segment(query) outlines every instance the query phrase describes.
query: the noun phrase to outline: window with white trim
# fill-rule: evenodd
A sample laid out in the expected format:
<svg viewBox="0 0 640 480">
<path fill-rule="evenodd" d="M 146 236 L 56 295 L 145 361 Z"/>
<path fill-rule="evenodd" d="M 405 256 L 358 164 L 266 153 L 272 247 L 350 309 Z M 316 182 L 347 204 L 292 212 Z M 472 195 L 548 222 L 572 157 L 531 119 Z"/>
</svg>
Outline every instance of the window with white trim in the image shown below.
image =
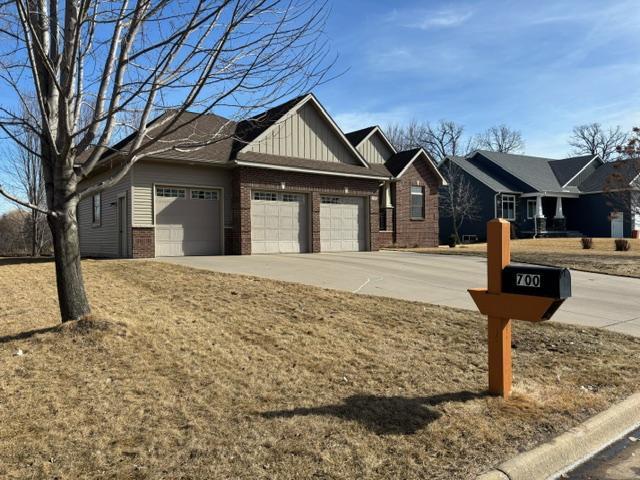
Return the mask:
<svg viewBox="0 0 640 480">
<path fill-rule="evenodd" d="M 536 215 L 536 207 L 537 207 L 535 199 L 528 199 L 527 202 L 527 218 L 530 219 L 534 219 Z"/>
<path fill-rule="evenodd" d="M 516 210 L 515 195 L 501 195 L 501 218 L 508 220 L 515 220 L 516 216 Z"/>
<path fill-rule="evenodd" d="M 411 208 L 410 215 L 411 219 L 425 219 L 425 208 L 424 191 L 424 187 L 420 186 L 411 186 Z"/>
<path fill-rule="evenodd" d="M 101 193 L 96 193 L 92 198 L 92 225 L 101 225 Z"/>
<path fill-rule="evenodd" d="M 276 201 L 277 199 L 277 194 L 272 192 L 253 192 L 253 199 L 256 200 Z"/>
<path fill-rule="evenodd" d="M 186 190 L 184 189 L 169 187 L 156 187 L 156 195 L 160 197 L 175 198 L 186 198 Z"/>
<path fill-rule="evenodd" d="M 287 202 L 295 202 L 299 201 L 299 195 L 287 193 L 283 193 L 285 194 L 282 194 L 282 201 Z"/>
<path fill-rule="evenodd" d="M 340 197 L 328 196 L 322 196 L 321 199 L 321 203 L 326 204 L 340 204 Z"/>
<path fill-rule="evenodd" d="M 191 199 L 196 200 L 218 200 L 218 191 L 209 190 L 191 189 Z"/>
</svg>

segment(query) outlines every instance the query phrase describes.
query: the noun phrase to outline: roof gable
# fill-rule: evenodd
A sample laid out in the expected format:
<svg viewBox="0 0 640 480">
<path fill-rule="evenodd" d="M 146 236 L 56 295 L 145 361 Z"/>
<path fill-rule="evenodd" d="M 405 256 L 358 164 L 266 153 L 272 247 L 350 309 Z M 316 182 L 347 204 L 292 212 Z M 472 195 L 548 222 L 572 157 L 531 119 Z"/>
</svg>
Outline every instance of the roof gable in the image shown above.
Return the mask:
<svg viewBox="0 0 640 480">
<path fill-rule="evenodd" d="M 618 190 L 633 188 L 632 184 L 640 174 L 640 159 L 628 159 L 611 162 L 605 162 L 599 167 L 579 185 L 579 189 L 583 192 L 594 192 Z"/>
<path fill-rule="evenodd" d="M 567 185 L 588 165 L 593 161 L 600 158 L 593 155 L 587 155 L 585 156 L 571 157 L 559 160 L 551 160 L 549 163 L 554 174 L 559 182 L 563 187 Z"/>
<path fill-rule="evenodd" d="M 265 116 L 267 120 L 263 120 L 257 134 L 253 131 L 248 135 L 243 135 L 242 139 L 247 143 L 238 152 L 246 153 L 251 152 L 263 154 L 359 165 L 369 167 L 368 163 L 355 148 L 312 94 L 308 94 L 296 102 L 291 101 L 279 107 L 274 107 L 274 112 Z"/>
<path fill-rule="evenodd" d="M 388 141 L 383 133 L 378 127 L 374 127 L 369 133 L 356 147 L 357 149 L 370 164 L 383 164 L 392 156 L 397 152 L 393 145 Z"/>
<path fill-rule="evenodd" d="M 496 193 L 519 193 L 516 187 L 509 185 L 487 172 L 480 168 L 480 166 L 472 162 L 469 157 L 450 156 L 445 159 L 440 166 L 440 169 L 446 169 L 446 162 L 451 162 L 466 173 L 485 185 Z"/>
<path fill-rule="evenodd" d="M 399 179 L 407 170 L 416 159 L 423 158 L 439 179 L 442 185 L 448 185 L 445 179 L 435 163 L 425 150 L 421 147 L 395 153 L 385 164 L 386 167 L 395 179 Z"/>
</svg>

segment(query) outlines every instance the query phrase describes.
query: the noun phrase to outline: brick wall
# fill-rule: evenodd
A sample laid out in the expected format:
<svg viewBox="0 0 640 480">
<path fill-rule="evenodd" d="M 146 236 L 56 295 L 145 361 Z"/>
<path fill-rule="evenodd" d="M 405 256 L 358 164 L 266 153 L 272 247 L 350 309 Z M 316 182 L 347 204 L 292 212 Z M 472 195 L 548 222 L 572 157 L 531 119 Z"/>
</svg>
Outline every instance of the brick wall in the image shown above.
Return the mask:
<svg viewBox="0 0 640 480">
<path fill-rule="evenodd" d="M 405 247 L 428 247 L 439 246 L 439 233 L 438 192 L 439 184 L 438 179 L 426 161 L 419 158 L 411 165 L 398 182 L 395 183 L 393 191 L 394 205 L 394 242 L 396 246 Z M 425 219 L 413 220 L 410 213 L 411 203 L 411 186 L 423 186 L 425 194 Z"/>
<path fill-rule="evenodd" d="M 155 257 L 155 246 L 154 227 L 132 227 L 132 258 L 151 258 Z"/>
<path fill-rule="evenodd" d="M 311 243 L 310 248 L 312 252 L 320 252 L 320 195 L 327 194 L 357 196 L 366 196 L 372 206 L 369 210 L 369 230 L 368 235 L 369 249 L 373 251 L 378 250 L 378 233 L 379 229 L 378 206 L 378 191 L 379 181 L 353 178 L 279 171 L 246 167 L 242 167 L 234 170 L 232 200 L 233 230 L 231 236 L 232 247 L 231 252 L 235 254 L 251 254 L 251 191 L 255 189 L 278 191 L 288 191 L 307 194 L 311 208 Z"/>
</svg>

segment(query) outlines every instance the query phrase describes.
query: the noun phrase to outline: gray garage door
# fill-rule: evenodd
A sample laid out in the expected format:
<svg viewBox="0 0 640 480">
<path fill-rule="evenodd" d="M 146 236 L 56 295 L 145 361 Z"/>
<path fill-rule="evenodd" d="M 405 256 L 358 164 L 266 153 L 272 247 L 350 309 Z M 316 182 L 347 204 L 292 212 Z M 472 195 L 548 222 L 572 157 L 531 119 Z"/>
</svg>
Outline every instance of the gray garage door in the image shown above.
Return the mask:
<svg viewBox="0 0 640 480">
<path fill-rule="evenodd" d="M 332 251 L 355 251 L 366 250 L 366 237 L 365 204 L 363 197 L 322 196 L 320 208 L 320 229 L 321 251 L 325 252 Z"/>
<path fill-rule="evenodd" d="M 252 253 L 260 254 L 267 253 L 296 253 L 308 251 L 308 224 L 307 219 L 306 196 L 302 194 L 279 192 L 266 192 L 256 191 L 252 193 L 251 208 L 251 227 Z"/>
<path fill-rule="evenodd" d="M 155 232 L 155 242 L 156 256 L 213 255 L 222 254 L 221 241 L 220 194 L 218 190 L 202 188 L 190 188 L 171 186 L 157 186 L 155 194 L 156 223 Z"/>
</svg>

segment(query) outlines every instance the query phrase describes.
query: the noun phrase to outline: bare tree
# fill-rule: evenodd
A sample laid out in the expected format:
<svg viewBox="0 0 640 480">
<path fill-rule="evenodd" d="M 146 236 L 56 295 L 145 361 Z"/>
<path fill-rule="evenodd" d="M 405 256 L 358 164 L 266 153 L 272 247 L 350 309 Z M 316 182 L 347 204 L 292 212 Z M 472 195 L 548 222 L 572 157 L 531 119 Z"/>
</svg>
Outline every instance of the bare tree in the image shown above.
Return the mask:
<svg viewBox="0 0 640 480">
<path fill-rule="evenodd" d="M 16 145 L 5 152 L 6 161 L 7 165 L 2 169 L 7 177 L 13 180 L 14 193 L 24 198 L 31 204 L 38 206 L 41 210 L 29 209 L 29 214 L 27 218 L 28 230 L 28 236 L 32 256 L 37 256 L 41 254 L 45 244 L 50 239 L 50 234 L 45 215 L 40 211 L 46 209 L 46 202 L 45 189 L 40 156 L 35 153 L 39 147 L 39 138 L 29 129 L 16 133 L 22 145 Z M 22 111 L 22 118 L 28 118 L 28 112 Z"/>
<path fill-rule="evenodd" d="M 442 164 L 440 169 L 447 182 L 447 186 L 442 188 L 439 201 L 440 209 L 440 214 L 445 218 L 450 218 L 452 228 L 456 243 L 460 243 L 460 238 L 459 231 L 465 221 L 477 219 L 479 213 L 477 193 L 461 168 L 450 159 L 446 159 Z"/>
<path fill-rule="evenodd" d="M 632 217 L 640 217 L 640 127 L 634 127 L 631 133 L 624 144 L 617 146 L 616 150 L 620 157 L 618 160 L 612 163 L 612 172 L 605 181 L 604 190 L 607 194 L 610 200 L 609 204 L 613 208 L 617 210 L 621 209 L 629 212 Z"/>
<path fill-rule="evenodd" d="M 452 121 L 442 120 L 434 125 L 427 123 L 419 123 L 414 120 L 404 126 L 393 124 L 387 127 L 386 132 L 392 144 L 399 150 L 422 147 L 439 163 L 447 156 L 463 156 L 469 154 L 473 147 L 472 141 L 464 136 L 464 127 Z"/>
<path fill-rule="evenodd" d="M 605 161 L 611 160 L 618 147 L 627 141 L 627 135 L 620 126 L 611 127 L 606 131 L 600 123 L 592 123 L 574 127 L 573 132 L 568 143 L 573 149 L 573 153 L 579 155 L 598 155 Z"/>
<path fill-rule="evenodd" d="M 327 8 L 310 0 L 119 0 L 0 0 L 0 78 L 4 100 L 0 108 L 0 130 L 9 138 L 41 159 L 46 193 L 46 208 L 15 196 L 0 185 L 0 193 L 17 204 L 45 214 L 52 232 L 59 303 L 63 322 L 84 317 L 91 312 L 82 277 L 76 210 L 78 202 L 118 183 L 139 159 L 173 150 L 194 150 L 231 136 L 227 127 L 205 135 L 194 127 L 200 117 L 218 107 L 246 114 L 286 96 L 308 90 L 323 79 L 331 65 L 322 33 Z M 128 150 L 112 157 L 109 176 L 98 183 L 89 181 L 112 144 L 125 133 L 131 133 Z M 27 105 L 23 91 L 35 91 L 37 107 L 24 119 L 11 105 Z M 31 131 L 40 139 L 36 150 L 21 142 L 20 132 Z M 199 112 L 184 121 L 187 109 Z M 176 132 L 188 132 L 176 142 Z M 129 123 L 132 113 L 137 123 Z"/>
<path fill-rule="evenodd" d="M 496 152 L 509 153 L 520 153 L 524 151 L 525 145 L 521 132 L 517 130 L 510 129 L 507 125 L 503 124 L 498 126 L 494 126 L 477 135 L 475 141 L 477 148 Z"/>
</svg>

